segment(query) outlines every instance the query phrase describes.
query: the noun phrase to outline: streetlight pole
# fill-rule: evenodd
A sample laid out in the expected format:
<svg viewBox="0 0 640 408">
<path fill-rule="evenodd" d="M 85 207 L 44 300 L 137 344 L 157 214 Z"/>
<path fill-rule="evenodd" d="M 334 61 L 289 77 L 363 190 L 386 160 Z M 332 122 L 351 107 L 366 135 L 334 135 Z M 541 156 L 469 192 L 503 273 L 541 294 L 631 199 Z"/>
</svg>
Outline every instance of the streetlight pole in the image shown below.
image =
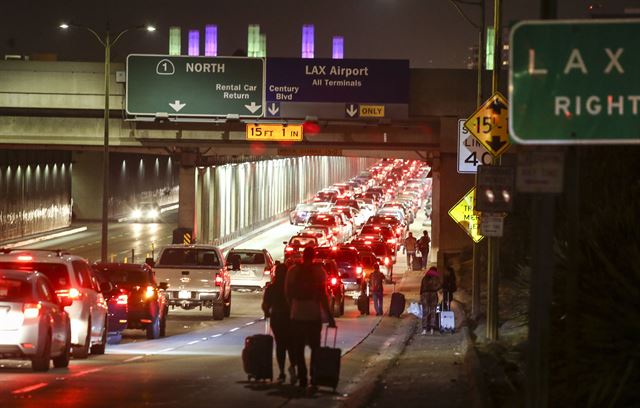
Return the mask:
<svg viewBox="0 0 640 408">
<path fill-rule="evenodd" d="M 108 209 L 110 188 L 109 167 L 110 158 L 109 139 L 109 125 L 110 107 L 109 103 L 110 93 L 110 61 L 111 47 L 115 45 L 124 34 L 133 29 L 145 29 L 150 32 L 155 31 L 155 27 L 150 25 L 144 26 L 138 26 L 127 28 L 119 32 L 112 41 L 110 31 L 108 25 L 103 39 L 93 28 L 71 23 L 63 23 L 59 27 L 63 29 L 67 29 L 71 27 L 84 29 L 93 35 L 104 48 L 104 108 L 103 119 L 104 123 L 103 148 L 103 164 L 102 169 L 103 181 L 101 227 L 101 262 L 108 262 L 108 235 L 109 213 Z"/>
</svg>

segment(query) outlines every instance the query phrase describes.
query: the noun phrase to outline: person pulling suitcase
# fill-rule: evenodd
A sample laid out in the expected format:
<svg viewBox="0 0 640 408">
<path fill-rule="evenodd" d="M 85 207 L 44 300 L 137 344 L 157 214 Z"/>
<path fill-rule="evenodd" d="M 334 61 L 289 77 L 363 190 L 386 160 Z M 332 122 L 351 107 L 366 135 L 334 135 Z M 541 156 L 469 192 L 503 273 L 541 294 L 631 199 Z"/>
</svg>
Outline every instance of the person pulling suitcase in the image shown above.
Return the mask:
<svg viewBox="0 0 640 408">
<path fill-rule="evenodd" d="M 428 331 L 432 334 L 436 328 L 436 310 L 438 302 L 438 292 L 441 288 L 441 284 L 438 272 L 436 267 L 431 267 L 425 274 L 421 282 L 420 293 L 423 310 L 422 325 L 422 334 L 426 335 Z"/>
</svg>

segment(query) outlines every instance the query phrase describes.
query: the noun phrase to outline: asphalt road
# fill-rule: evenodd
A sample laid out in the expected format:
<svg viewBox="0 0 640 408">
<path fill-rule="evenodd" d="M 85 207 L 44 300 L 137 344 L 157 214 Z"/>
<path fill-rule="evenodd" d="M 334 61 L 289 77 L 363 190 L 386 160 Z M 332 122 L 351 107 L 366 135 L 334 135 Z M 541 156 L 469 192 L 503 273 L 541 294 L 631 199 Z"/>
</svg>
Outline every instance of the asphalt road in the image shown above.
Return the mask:
<svg viewBox="0 0 640 408">
<path fill-rule="evenodd" d="M 303 400 L 295 387 L 249 382 L 242 368 L 240 355 L 246 336 L 264 332 L 265 327 L 260 308 L 262 293 L 233 292 L 231 317 L 222 321 L 212 321 L 209 309 L 184 311 L 179 309 L 170 310 L 166 338 L 147 341 L 142 331 L 125 331 L 121 344 L 108 346 L 104 356 L 92 356 L 86 360 L 72 360 L 68 369 L 52 369 L 47 373 L 33 373 L 28 361 L 0 360 L 0 407 L 57 407 L 148 406 L 185 407 L 197 405 L 251 406 L 276 407 L 292 403 L 323 407 L 340 400 L 340 385 L 337 392 L 320 392 L 316 398 Z M 123 254 L 133 248 L 143 254 L 151 241 L 158 243 L 157 247 L 171 239 L 172 222 L 155 224 L 115 224 L 110 226 L 110 252 Z M 337 319 L 339 330 L 337 346 L 343 350 L 343 362 L 351 357 L 351 351 L 370 334 L 382 318 L 372 316 L 360 317 L 352 301 L 346 303 L 345 317 Z M 99 253 L 100 225 L 94 225 L 85 232 L 39 244 L 40 248 L 63 248 L 92 259 Z M 267 248 L 275 259 L 282 259 L 283 242 L 300 228 L 283 223 L 238 246 L 244 248 Z M 397 271 L 405 270 L 400 255 Z M 274 375 L 278 374 L 274 361 Z"/>
</svg>

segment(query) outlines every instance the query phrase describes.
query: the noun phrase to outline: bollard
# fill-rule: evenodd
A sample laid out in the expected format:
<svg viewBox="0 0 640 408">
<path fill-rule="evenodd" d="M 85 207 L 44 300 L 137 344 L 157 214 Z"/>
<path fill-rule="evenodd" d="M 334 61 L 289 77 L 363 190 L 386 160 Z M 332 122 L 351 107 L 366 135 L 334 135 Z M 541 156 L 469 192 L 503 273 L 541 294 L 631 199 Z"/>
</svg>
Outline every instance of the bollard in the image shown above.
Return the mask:
<svg viewBox="0 0 640 408">
<path fill-rule="evenodd" d="M 133 247 L 131 250 L 131 263 L 135 263 L 135 250 Z"/>
</svg>

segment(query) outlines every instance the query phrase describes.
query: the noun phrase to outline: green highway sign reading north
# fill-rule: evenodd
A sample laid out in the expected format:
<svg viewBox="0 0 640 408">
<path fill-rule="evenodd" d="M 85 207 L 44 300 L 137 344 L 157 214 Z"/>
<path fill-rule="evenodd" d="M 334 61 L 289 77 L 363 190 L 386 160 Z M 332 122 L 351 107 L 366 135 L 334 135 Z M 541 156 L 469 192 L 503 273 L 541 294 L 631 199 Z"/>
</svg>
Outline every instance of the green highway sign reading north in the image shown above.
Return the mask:
<svg viewBox="0 0 640 408">
<path fill-rule="evenodd" d="M 232 57 L 207 57 L 148 55 L 134 55 L 127 57 L 126 104 L 126 114 L 140 116 L 155 116 L 160 114 L 172 116 L 199 117 L 226 117 L 230 115 L 254 118 L 263 116 L 264 102 L 265 62 L 260 58 Z"/>
<path fill-rule="evenodd" d="M 512 28 L 511 39 L 509 114 L 509 134 L 516 143 L 529 144 L 585 144 L 640 143 L 640 54 L 637 49 L 640 36 L 640 20 L 557 21 L 521 22 Z"/>
</svg>

